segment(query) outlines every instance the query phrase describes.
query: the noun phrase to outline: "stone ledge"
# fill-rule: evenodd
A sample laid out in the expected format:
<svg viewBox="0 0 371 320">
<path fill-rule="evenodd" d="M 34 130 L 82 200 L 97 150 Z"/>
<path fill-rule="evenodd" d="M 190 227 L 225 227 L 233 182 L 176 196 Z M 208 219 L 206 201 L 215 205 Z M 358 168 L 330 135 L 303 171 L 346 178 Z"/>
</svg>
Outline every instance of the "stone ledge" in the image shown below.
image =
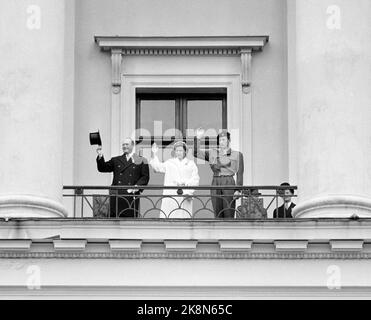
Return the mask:
<svg viewBox="0 0 371 320">
<path fill-rule="evenodd" d="M 0 240 L 0 251 L 26 251 L 30 250 L 32 241 L 30 240 Z"/>
<path fill-rule="evenodd" d="M 235 240 L 219 240 L 219 244 L 221 252 L 222 251 L 247 251 L 251 250 L 253 242 L 254 241 L 248 240 L 239 240 L 241 241 Z"/>
<path fill-rule="evenodd" d="M 141 37 L 113 36 L 94 36 L 95 41 L 101 49 L 105 51 L 121 49 L 127 54 L 148 55 L 165 55 L 169 54 L 176 55 L 201 55 L 208 54 L 213 55 L 234 54 L 234 50 L 238 53 L 241 48 L 249 48 L 254 51 L 261 51 L 269 40 L 269 36 L 184 36 L 162 37 Z"/>
<path fill-rule="evenodd" d="M 54 249 L 57 251 L 81 251 L 85 250 L 87 242 L 87 240 L 53 240 Z"/>
<path fill-rule="evenodd" d="M 285 240 L 281 241 L 274 241 L 275 250 L 278 251 L 284 251 L 295 252 L 306 251 L 308 246 L 308 241 L 298 241 L 290 240 L 286 241 Z"/>
<path fill-rule="evenodd" d="M 110 249 L 113 251 L 139 251 L 141 250 L 142 240 L 109 240 Z"/>
<path fill-rule="evenodd" d="M 38 258 L 42 259 L 55 258 L 102 259 L 243 259 L 283 259 L 287 260 L 304 259 L 351 259 L 355 260 L 364 259 L 371 259 L 371 243 L 362 247 L 356 240 L 351 244 L 346 243 L 336 244 L 336 249 L 331 250 L 330 240 L 322 243 L 303 241 L 271 241 L 267 242 L 241 241 L 217 241 L 205 243 L 194 240 L 170 240 L 154 241 L 150 240 L 136 241 L 116 240 L 96 241 L 92 239 L 82 240 L 26 241 L 12 241 L 4 242 L 0 248 L 0 258 Z"/>
<path fill-rule="evenodd" d="M 222 240 L 232 240 L 241 241 L 246 240 L 246 235 L 255 242 L 280 241 L 286 240 L 311 242 L 318 241 L 363 239 L 367 242 L 371 237 L 371 219 L 364 219 L 355 221 L 347 219 L 329 219 L 277 221 L 273 220 L 243 221 L 217 221 L 213 220 L 191 221 L 180 221 L 156 219 L 129 219 L 125 220 L 95 219 L 11 219 L 7 221 L 0 219 L 0 239 L 7 240 L 11 239 L 41 241 L 57 237 L 61 239 L 93 239 L 99 241 L 107 241 L 107 239 L 126 240 L 142 240 L 151 239 L 155 241 L 172 240 L 191 240 L 195 239 L 200 242 Z"/>
<path fill-rule="evenodd" d="M 196 240 L 164 240 L 165 247 L 167 251 L 195 251 L 197 246 L 198 241 Z"/>
<path fill-rule="evenodd" d="M 363 249 L 364 241 L 362 240 L 331 240 L 330 242 L 331 250 L 334 251 L 362 251 Z"/>
<path fill-rule="evenodd" d="M 371 253 L 351 252 L 317 252 L 313 253 L 303 252 L 213 252 L 187 252 L 186 250 L 180 251 L 156 252 L 119 251 L 113 252 L 87 252 L 75 250 L 68 251 L 64 250 L 45 252 L 31 252 L 19 251 L 0 251 L 0 258 L 3 259 L 88 259 L 154 259 L 181 259 L 194 260 L 200 259 L 243 260 L 371 260 Z"/>
</svg>

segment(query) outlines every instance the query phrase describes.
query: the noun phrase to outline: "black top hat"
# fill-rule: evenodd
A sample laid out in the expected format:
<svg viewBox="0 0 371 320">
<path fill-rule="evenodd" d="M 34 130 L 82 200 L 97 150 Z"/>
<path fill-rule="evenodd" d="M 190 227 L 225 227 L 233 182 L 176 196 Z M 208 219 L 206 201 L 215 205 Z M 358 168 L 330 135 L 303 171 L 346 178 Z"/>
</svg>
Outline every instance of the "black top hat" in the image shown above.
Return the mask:
<svg viewBox="0 0 371 320">
<path fill-rule="evenodd" d="M 288 182 L 284 182 L 280 184 L 280 186 L 284 186 L 291 187 L 291 186 Z M 293 194 L 294 194 L 294 189 L 292 188 L 288 188 L 289 191 Z M 285 191 L 281 189 L 282 190 L 278 190 L 283 193 Z"/>
<path fill-rule="evenodd" d="M 97 145 L 101 146 L 102 144 L 100 135 L 99 130 L 98 132 L 94 132 L 89 134 L 90 142 L 91 145 Z"/>
</svg>

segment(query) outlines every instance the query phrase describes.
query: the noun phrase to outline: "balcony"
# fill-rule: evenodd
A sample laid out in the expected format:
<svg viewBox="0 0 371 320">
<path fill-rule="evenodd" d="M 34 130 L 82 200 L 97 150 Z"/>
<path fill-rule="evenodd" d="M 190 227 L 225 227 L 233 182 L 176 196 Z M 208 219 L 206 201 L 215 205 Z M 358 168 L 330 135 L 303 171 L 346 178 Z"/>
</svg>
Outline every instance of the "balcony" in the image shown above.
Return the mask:
<svg viewBox="0 0 371 320">
<path fill-rule="evenodd" d="M 275 217 L 273 213 L 282 205 L 283 193 L 288 188 L 283 186 L 200 186 L 184 187 L 151 185 L 153 186 L 140 186 L 141 192 L 130 193 L 126 190 L 132 190 L 133 186 L 64 186 L 64 201 L 66 206 L 70 211 L 69 218 L 123 219 L 121 218 L 150 219 L 161 218 L 165 219 L 208 220 L 220 219 L 237 220 L 263 220 Z M 280 218 L 292 219 L 290 211 L 283 206 Z M 290 193 L 289 199 L 293 202 L 297 195 Z M 297 186 L 290 186 L 290 190 L 297 190 Z"/>
<path fill-rule="evenodd" d="M 164 186 L 145 186 L 140 196 L 140 207 L 135 208 L 136 217 L 124 217 L 125 212 L 115 211 L 115 216 L 110 217 L 110 198 L 119 208 L 119 192 L 129 187 L 65 186 L 64 191 L 64 201 L 69 210 L 69 216 L 65 218 L 34 218 L 0 219 L 0 258 L 7 269 L 7 276 L 0 281 L 0 296 L 32 297 L 37 296 L 82 298 L 103 296 L 111 298 L 149 298 L 196 299 L 206 297 L 220 298 L 283 297 L 315 297 L 319 296 L 344 297 L 371 294 L 371 280 L 363 270 L 369 270 L 371 253 L 371 219 L 272 219 L 272 213 L 282 202 L 282 187 L 263 186 L 255 187 L 240 187 L 243 206 L 248 212 L 264 211 L 268 214 L 262 218 L 247 214 L 236 204 L 233 218 L 223 218 L 216 216 L 211 201 L 210 192 L 221 188 L 208 186 L 194 187 L 192 212 L 186 212 L 189 218 L 176 218 L 176 210 L 169 214 L 161 209 L 163 199 L 173 199 L 183 214 L 182 199 L 186 199 L 189 188 L 167 187 L 174 195 L 163 195 Z M 43 274 L 40 290 L 30 290 L 25 286 L 28 269 L 39 268 Z M 333 268 L 342 272 L 341 290 L 330 290 L 327 278 L 328 272 L 332 272 Z M 19 268 L 10 268 L 12 262 L 25 261 Z M 353 271 L 362 276 L 354 280 Z M 292 277 L 300 271 L 300 277 Z"/>
</svg>

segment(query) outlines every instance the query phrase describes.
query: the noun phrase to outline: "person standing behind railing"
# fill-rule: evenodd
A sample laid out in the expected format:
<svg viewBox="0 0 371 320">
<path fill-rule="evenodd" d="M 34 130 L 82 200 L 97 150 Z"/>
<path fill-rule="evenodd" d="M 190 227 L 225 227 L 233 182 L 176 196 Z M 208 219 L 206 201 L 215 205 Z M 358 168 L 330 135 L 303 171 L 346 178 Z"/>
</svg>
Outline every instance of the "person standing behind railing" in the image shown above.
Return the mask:
<svg viewBox="0 0 371 320">
<path fill-rule="evenodd" d="M 138 195 L 143 191 L 137 187 L 141 185 L 147 185 L 149 181 L 149 167 L 146 158 L 138 155 L 133 151 L 134 147 L 134 141 L 130 138 L 128 138 L 123 141 L 122 145 L 123 155 L 115 157 L 106 162 L 103 155 L 101 145 L 97 149 L 97 168 L 99 172 L 113 172 L 113 179 L 112 186 L 129 185 L 134 187 L 130 189 L 118 190 L 110 190 L 110 217 L 137 217 L 139 212 L 139 199 Z M 112 196 L 112 194 L 118 195 L 120 197 Z"/>
<path fill-rule="evenodd" d="M 155 172 L 164 173 L 164 186 L 198 186 L 200 178 L 198 174 L 198 169 L 194 161 L 187 158 L 187 147 L 185 143 L 180 141 L 175 143 L 173 149 L 174 157 L 163 162 L 158 159 L 157 154 L 159 150 L 155 142 L 152 146 L 152 150 L 153 156 L 150 163 Z M 171 196 L 162 198 L 160 218 L 192 218 L 193 197 L 194 190 L 188 189 L 183 189 L 183 196 L 177 196 L 177 190 L 164 188 L 163 196 Z"/>
<path fill-rule="evenodd" d="M 287 188 L 289 189 L 280 190 L 281 196 L 283 198 L 284 204 L 278 208 L 275 209 L 273 213 L 273 218 L 293 218 L 292 215 L 292 211 L 296 204 L 292 202 L 292 197 L 294 194 L 294 189 L 292 188 Z M 285 186 L 290 187 L 290 184 L 286 182 L 280 184 L 280 186 Z"/>
<path fill-rule="evenodd" d="M 196 157 L 208 161 L 213 172 L 212 186 L 232 186 L 236 185 L 243 186 L 243 182 L 244 164 L 243 155 L 240 151 L 235 151 L 230 148 L 230 133 L 224 130 L 217 135 L 217 144 L 219 148 L 203 151 L 200 150 L 200 140 L 204 134 L 204 130 L 199 127 L 196 131 L 196 136 L 194 140 L 194 157 Z M 240 196 L 241 193 L 237 190 L 233 189 L 225 189 L 221 188 L 216 190 L 212 189 L 211 192 L 211 198 L 216 218 L 222 218 L 233 219 L 235 212 L 235 199 L 233 198 Z M 236 182 L 234 177 L 236 174 Z"/>
<path fill-rule="evenodd" d="M 267 211 L 264 207 L 263 202 L 263 198 L 260 198 L 261 194 L 258 189 L 251 189 L 249 190 L 245 190 L 242 195 L 242 201 L 241 206 L 237 207 L 237 217 L 244 219 L 267 219 Z"/>
</svg>

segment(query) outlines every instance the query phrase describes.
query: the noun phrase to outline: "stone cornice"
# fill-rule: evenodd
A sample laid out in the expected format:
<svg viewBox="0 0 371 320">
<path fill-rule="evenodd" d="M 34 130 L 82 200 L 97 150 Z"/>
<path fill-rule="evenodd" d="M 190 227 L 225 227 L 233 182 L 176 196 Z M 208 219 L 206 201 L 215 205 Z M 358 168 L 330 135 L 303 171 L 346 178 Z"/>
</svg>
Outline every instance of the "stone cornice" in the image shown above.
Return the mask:
<svg viewBox="0 0 371 320">
<path fill-rule="evenodd" d="M 17 251 L 7 252 L 0 251 L 0 259 L 236 259 L 271 260 L 276 259 L 291 260 L 314 259 L 337 260 L 335 259 L 346 260 L 367 260 L 371 259 L 371 253 L 351 252 L 314 252 L 308 253 L 292 252 L 288 253 L 280 252 L 218 252 L 214 253 L 208 252 L 142 252 L 119 251 L 115 252 L 56 252 L 19 252 Z"/>
<path fill-rule="evenodd" d="M 243 94 L 249 94 L 252 81 L 251 78 L 252 53 L 262 51 L 269 40 L 269 36 L 198 36 L 156 37 L 139 37 L 117 36 L 94 36 L 95 41 L 102 51 L 107 51 L 111 53 L 112 84 L 112 92 L 115 96 L 121 92 L 121 71 L 124 57 L 129 56 L 228 56 L 240 56 L 241 60 L 241 86 Z"/>
<path fill-rule="evenodd" d="M 353 221 L 345 219 L 319 220 L 300 220 L 280 221 L 272 220 L 250 221 L 188 221 L 152 219 L 130 220 L 78 219 L 41 219 L 37 220 L 21 219 L 0 220 L 0 258 L 33 258 L 122 259 L 282 259 L 371 259 L 371 219 Z"/>
<path fill-rule="evenodd" d="M 327 242 L 337 240 L 363 240 L 367 242 L 371 240 L 371 219 L 352 220 L 348 219 L 296 219 L 278 221 L 273 219 L 252 221 L 186 220 L 140 219 L 127 220 L 99 219 L 66 219 L 18 219 L 0 220 L 0 239 L 6 240 L 69 239 L 93 239 L 106 241 L 107 239 L 118 240 L 140 240 L 151 239 L 160 241 L 167 240 L 196 240 L 200 242 L 220 240 L 251 240 L 255 242 L 269 242 L 283 240 Z"/>
<path fill-rule="evenodd" d="M 219 240 L 219 242 L 220 250 L 225 252 L 232 251 L 238 251 L 240 252 L 247 251 L 251 250 L 253 242 L 254 241 L 248 240 Z"/>
<path fill-rule="evenodd" d="M 124 55 L 239 55 L 242 49 L 249 49 L 253 51 L 261 51 L 265 45 L 269 40 L 269 36 L 195 36 L 185 37 L 181 36 L 175 37 L 138 37 L 116 36 L 94 36 L 95 41 L 102 50 L 107 51 L 114 49 L 121 49 Z"/>
<path fill-rule="evenodd" d="M 364 241 L 360 240 L 331 240 L 330 243 L 332 252 L 333 251 L 348 251 L 346 252 L 353 251 L 363 251 Z"/>
<path fill-rule="evenodd" d="M 58 239 L 57 240 L 53 240 L 54 250 L 57 251 L 66 251 L 70 252 L 75 251 L 83 251 L 85 250 L 87 241 L 85 240 L 78 240 L 70 239 L 66 240 Z M 1 240 L 0 242 L 1 244 Z"/>
<path fill-rule="evenodd" d="M 26 251 L 30 249 L 32 241 L 30 240 L 1 240 L 0 243 L 0 252 L 5 251 Z"/>
<path fill-rule="evenodd" d="M 274 243 L 276 251 L 288 251 L 297 252 L 306 251 L 308 247 L 308 241 L 302 240 L 297 241 L 293 240 L 281 240 L 277 241 L 274 241 Z"/>
<path fill-rule="evenodd" d="M 109 240 L 109 245 L 111 250 L 114 251 L 139 251 L 141 250 L 142 240 Z"/>
<path fill-rule="evenodd" d="M 196 250 L 197 245 L 197 241 L 195 240 L 164 240 L 165 247 L 167 251 L 171 252 L 171 251 L 175 252 L 177 251 L 179 252 L 192 251 Z"/>
</svg>

